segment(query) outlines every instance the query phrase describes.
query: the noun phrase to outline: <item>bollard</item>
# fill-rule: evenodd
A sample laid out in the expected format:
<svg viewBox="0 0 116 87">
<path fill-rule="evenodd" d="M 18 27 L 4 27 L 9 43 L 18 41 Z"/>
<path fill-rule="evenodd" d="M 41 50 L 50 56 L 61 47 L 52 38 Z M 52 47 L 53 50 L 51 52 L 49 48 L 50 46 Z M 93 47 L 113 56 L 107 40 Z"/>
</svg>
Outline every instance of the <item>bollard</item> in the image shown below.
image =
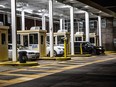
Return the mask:
<svg viewBox="0 0 116 87">
<path fill-rule="evenodd" d="M 80 54 L 82 55 L 83 54 L 82 43 L 80 43 Z"/>
<path fill-rule="evenodd" d="M 67 46 L 66 45 L 66 41 L 67 41 L 65 37 L 64 42 L 64 56 L 66 59 L 67 55 L 66 57 L 67 53 L 67 52 L 66 48 Z"/>
</svg>

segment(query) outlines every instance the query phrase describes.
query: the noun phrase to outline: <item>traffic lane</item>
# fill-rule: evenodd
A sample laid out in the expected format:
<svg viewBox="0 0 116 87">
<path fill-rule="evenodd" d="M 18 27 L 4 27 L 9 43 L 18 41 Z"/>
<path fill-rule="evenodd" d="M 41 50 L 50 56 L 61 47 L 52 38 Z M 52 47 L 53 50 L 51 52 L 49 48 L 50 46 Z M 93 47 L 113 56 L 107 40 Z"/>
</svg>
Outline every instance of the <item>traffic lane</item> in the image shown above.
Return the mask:
<svg viewBox="0 0 116 87">
<path fill-rule="evenodd" d="M 94 64 L 89 65 L 82 67 L 69 70 L 64 71 L 59 73 L 57 73 L 44 77 L 36 79 L 26 82 L 16 84 L 8 86 L 5 87 L 94 87 L 92 86 L 97 87 L 115 87 L 116 85 L 116 68 L 115 70 L 116 64 L 116 60 L 110 60 L 110 61 Z"/>
</svg>

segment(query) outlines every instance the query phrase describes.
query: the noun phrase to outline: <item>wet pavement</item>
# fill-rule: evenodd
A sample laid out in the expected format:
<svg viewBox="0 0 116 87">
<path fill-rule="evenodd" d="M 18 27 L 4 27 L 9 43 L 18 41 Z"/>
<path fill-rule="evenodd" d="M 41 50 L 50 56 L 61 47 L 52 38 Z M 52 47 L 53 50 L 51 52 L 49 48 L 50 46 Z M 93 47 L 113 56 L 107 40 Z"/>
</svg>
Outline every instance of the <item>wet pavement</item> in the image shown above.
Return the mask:
<svg viewBox="0 0 116 87">
<path fill-rule="evenodd" d="M 116 87 L 116 55 L 108 55 L 106 56 L 98 56 L 77 58 L 78 57 L 73 57 L 72 60 L 62 61 L 46 61 L 42 60 L 37 62 L 41 65 L 38 66 L 28 67 L 21 67 L 16 69 L 16 67 L 13 69 L 5 71 L 0 72 L 0 87 Z"/>
</svg>

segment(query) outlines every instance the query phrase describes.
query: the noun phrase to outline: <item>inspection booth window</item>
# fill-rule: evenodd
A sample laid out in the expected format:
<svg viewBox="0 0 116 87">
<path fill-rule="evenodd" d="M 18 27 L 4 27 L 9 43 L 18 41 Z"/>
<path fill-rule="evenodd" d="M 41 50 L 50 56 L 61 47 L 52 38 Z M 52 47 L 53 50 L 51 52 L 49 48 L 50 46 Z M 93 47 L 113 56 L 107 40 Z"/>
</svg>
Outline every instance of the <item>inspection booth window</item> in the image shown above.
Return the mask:
<svg viewBox="0 0 116 87">
<path fill-rule="evenodd" d="M 32 34 L 29 34 L 29 40 L 30 38 L 29 42 L 30 40 L 30 44 L 38 44 L 38 34 L 36 33 Z"/>
<path fill-rule="evenodd" d="M 17 44 L 20 44 L 20 34 L 17 34 Z"/>
<path fill-rule="evenodd" d="M 64 35 L 60 36 L 57 36 L 58 44 L 63 44 L 64 42 Z"/>
<path fill-rule="evenodd" d="M 1 35 L 1 40 L 2 40 L 1 44 L 3 45 L 6 44 L 6 35 L 7 34 L 3 33 Z"/>
<path fill-rule="evenodd" d="M 90 40 L 91 43 L 95 43 L 95 41 L 94 37 L 91 37 Z"/>
<path fill-rule="evenodd" d="M 48 46 L 50 43 L 50 36 L 47 36 L 47 42 L 46 42 Z M 55 37 L 54 35 L 53 39 L 54 45 L 55 43 Z"/>
<path fill-rule="evenodd" d="M 49 44 L 50 39 L 48 35 L 47 38 L 46 44 L 49 45 Z"/>
<path fill-rule="evenodd" d="M 82 41 L 82 37 L 76 37 L 76 39 L 75 37 L 76 41 Z"/>
</svg>

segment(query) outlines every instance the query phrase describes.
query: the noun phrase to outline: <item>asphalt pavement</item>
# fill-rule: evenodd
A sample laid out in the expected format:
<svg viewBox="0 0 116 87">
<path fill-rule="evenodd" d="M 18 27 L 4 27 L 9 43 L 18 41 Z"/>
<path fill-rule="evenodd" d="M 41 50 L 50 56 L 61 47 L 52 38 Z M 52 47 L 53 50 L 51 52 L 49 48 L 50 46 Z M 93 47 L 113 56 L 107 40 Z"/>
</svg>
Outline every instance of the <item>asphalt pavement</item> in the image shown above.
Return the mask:
<svg viewBox="0 0 116 87">
<path fill-rule="evenodd" d="M 5 73 L 6 72 L 1 72 L 0 75 L 0 87 L 116 87 L 116 56 L 114 55 L 109 55 L 105 56 L 100 56 L 81 58 L 73 57 L 72 60 L 64 61 L 38 61 L 40 64 L 40 66 L 30 67 L 23 68 L 9 71 Z M 5 75 L 9 75 L 7 76 L 5 78 Z M 4 74 L 4 78 L 3 80 L 3 76 Z"/>
</svg>

